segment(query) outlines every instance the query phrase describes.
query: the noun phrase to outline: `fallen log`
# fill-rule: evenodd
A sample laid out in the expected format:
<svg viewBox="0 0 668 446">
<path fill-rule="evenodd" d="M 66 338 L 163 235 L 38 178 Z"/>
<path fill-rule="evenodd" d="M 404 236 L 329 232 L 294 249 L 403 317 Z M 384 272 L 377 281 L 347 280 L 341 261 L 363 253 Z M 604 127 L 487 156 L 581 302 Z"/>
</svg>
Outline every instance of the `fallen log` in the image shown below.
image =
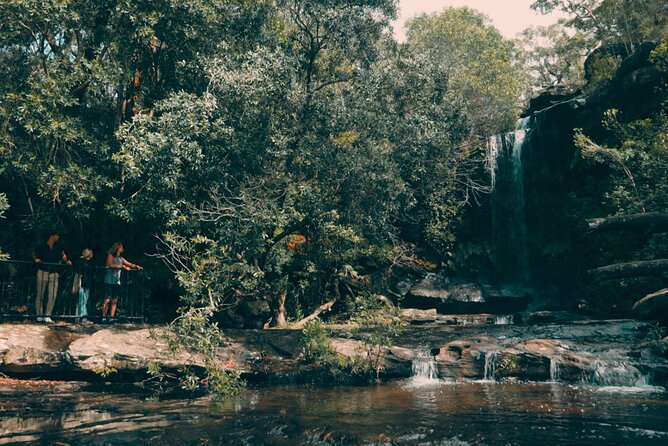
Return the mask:
<svg viewBox="0 0 668 446">
<path fill-rule="evenodd" d="M 626 231 L 649 233 L 661 233 L 668 232 L 668 213 L 662 212 L 655 212 L 653 213 L 643 213 L 588 219 L 586 221 L 591 232 Z"/>
<path fill-rule="evenodd" d="M 312 313 L 308 316 L 296 322 L 292 326 L 292 328 L 302 328 L 308 322 L 315 319 L 322 313 L 330 310 L 332 306 L 336 303 L 337 299 L 333 299 L 320 306 Z"/>
<path fill-rule="evenodd" d="M 633 309 L 635 311 L 639 314 L 648 318 L 663 319 L 668 318 L 668 288 L 665 288 L 654 293 L 650 294 L 639 300 L 634 304 Z"/>
<path fill-rule="evenodd" d="M 668 274 L 668 259 L 659 259 L 655 260 L 613 264 L 593 269 L 587 272 L 594 280 L 602 280 L 619 278 L 638 277 L 660 277 Z"/>
</svg>

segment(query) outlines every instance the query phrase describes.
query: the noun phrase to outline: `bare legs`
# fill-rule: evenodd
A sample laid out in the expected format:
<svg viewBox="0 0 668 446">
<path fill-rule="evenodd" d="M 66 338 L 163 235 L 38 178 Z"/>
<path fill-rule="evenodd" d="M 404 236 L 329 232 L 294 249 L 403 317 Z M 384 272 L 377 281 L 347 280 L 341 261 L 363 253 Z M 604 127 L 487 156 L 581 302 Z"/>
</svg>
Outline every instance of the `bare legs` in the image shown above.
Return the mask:
<svg viewBox="0 0 668 446">
<path fill-rule="evenodd" d="M 106 318 L 108 314 L 112 319 L 115 315 L 117 307 L 118 299 L 116 298 L 106 298 L 103 303 L 102 312 L 103 319 L 104 318 Z"/>
</svg>

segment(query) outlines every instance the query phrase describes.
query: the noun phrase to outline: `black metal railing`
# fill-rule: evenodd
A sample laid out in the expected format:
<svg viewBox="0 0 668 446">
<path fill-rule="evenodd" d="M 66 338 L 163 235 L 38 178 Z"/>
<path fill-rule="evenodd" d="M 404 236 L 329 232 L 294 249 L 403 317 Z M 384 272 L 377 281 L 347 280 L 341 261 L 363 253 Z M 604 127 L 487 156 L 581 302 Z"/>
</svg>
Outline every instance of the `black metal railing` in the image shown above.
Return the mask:
<svg viewBox="0 0 668 446">
<path fill-rule="evenodd" d="M 34 262 L 11 260 L 0 260 L 0 317 L 29 318 L 45 314 L 37 314 L 36 303 L 38 280 L 38 264 Z M 40 267 L 48 273 L 57 273 L 49 277 L 42 273 L 41 280 L 46 282 L 42 299 L 43 309 L 47 308 L 50 292 L 55 292 L 56 299 L 51 316 L 55 318 L 74 319 L 81 317 L 82 312 L 79 306 L 78 284 L 79 280 L 76 276 L 82 271 L 75 265 L 40 263 Z M 149 295 L 148 277 L 143 270 L 123 271 L 121 273 L 121 282 L 117 309 L 115 317 L 120 320 L 136 322 L 144 321 L 146 301 Z M 87 318 L 94 320 L 102 317 L 102 306 L 107 294 L 104 279 L 108 268 L 100 266 L 89 266 L 90 280 L 89 296 L 87 304 Z"/>
</svg>

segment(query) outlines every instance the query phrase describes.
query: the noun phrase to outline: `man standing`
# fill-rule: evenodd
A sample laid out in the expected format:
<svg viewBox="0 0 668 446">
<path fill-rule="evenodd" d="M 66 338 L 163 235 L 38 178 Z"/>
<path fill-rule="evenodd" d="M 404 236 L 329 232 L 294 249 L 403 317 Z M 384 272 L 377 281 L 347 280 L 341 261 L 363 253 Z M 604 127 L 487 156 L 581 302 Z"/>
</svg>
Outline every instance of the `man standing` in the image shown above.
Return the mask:
<svg viewBox="0 0 668 446">
<path fill-rule="evenodd" d="M 73 264 L 67 257 L 59 241 L 60 237 L 59 232 L 54 230 L 50 234 L 46 242 L 37 246 L 33 252 L 33 258 L 38 267 L 36 282 L 37 293 L 36 298 L 36 313 L 38 322 L 43 322 L 52 323 L 51 315 L 54 307 L 58 288 L 59 273 L 57 264 L 62 261 L 69 265 Z M 45 314 L 43 307 L 43 300 L 44 292 L 48 287 L 48 300 Z"/>
</svg>

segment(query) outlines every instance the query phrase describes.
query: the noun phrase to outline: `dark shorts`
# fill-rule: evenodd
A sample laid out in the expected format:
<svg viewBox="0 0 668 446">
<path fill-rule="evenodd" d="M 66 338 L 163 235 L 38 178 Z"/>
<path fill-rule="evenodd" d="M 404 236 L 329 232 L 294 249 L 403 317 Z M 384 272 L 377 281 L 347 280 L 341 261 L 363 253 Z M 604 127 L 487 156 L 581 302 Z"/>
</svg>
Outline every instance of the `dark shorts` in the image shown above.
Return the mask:
<svg viewBox="0 0 668 446">
<path fill-rule="evenodd" d="M 104 298 L 107 299 L 119 299 L 120 297 L 121 286 L 117 284 L 109 284 L 105 283 L 105 291 Z"/>
</svg>

